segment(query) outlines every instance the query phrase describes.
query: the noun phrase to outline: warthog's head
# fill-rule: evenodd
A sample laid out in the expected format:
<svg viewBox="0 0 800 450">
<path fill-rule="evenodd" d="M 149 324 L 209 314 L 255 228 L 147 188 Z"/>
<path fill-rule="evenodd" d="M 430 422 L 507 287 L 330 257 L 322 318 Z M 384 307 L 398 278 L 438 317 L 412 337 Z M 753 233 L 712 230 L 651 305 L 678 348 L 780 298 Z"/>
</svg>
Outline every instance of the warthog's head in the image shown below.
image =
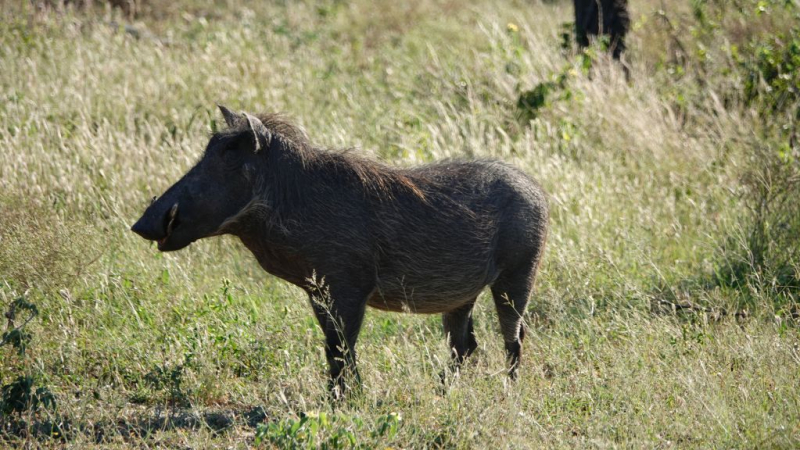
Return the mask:
<svg viewBox="0 0 800 450">
<path fill-rule="evenodd" d="M 173 251 L 181 249 L 199 239 L 224 233 L 223 224 L 242 210 L 253 199 L 257 168 L 263 160 L 260 150 L 265 150 L 271 140 L 270 133 L 259 119 L 246 113 L 237 114 L 220 105 L 221 111 L 229 128 L 213 135 L 202 158 L 194 167 L 160 197 L 152 202 L 143 215 L 130 229 L 146 239 L 156 241 L 160 251 Z"/>
</svg>

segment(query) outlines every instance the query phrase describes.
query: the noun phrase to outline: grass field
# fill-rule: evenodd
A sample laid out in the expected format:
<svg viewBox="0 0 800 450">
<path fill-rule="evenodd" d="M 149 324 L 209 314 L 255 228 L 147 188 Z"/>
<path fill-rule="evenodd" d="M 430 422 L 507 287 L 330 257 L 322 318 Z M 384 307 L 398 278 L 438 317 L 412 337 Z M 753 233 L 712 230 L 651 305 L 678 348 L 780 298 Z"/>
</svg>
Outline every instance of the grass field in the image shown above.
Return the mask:
<svg viewBox="0 0 800 450">
<path fill-rule="evenodd" d="M 791 0 L 631 1 L 632 29 L 625 58 L 630 77 L 596 45 L 583 54 L 561 45 L 572 17 L 572 1 L 456 0 L 274 2 L 184 0 L 174 3 L 141 0 L 125 12 L 95 0 L 93 8 L 47 6 L 48 2 L 0 2 L 0 306 L 9 318 L 0 350 L 0 446 L 95 448 L 796 448 L 800 446 L 800 125 L 800 4 Z M 449 158 L 497 158 L 521 168 L 539 180 L 550 195 L 551 216 L 548 246 L 527 317 L 528 332 L 519 381 L 507 380 L 499 324 L 490 298 L 481 298 L 475 311 L 479 350 L 459 375 L 444 387 L 438 376 L 449 364 L 439 317 L 368 312 L 358 347 L 364 390 L 333 409 L 326 397 L 326 367 L 321 334 L 303 292 L 263 272 L 237 240 L 227 237 L 199 241 L 180 253 L 163 254 L 128 230 L 150 200 L 178 179 L 202 153 L 210 132 L 221 125 L 215 103 L 246 111 L 283 111 L 304 127 L 317 145 L 350 148 L 393 165 L 406 166 Z"/>
</svg>

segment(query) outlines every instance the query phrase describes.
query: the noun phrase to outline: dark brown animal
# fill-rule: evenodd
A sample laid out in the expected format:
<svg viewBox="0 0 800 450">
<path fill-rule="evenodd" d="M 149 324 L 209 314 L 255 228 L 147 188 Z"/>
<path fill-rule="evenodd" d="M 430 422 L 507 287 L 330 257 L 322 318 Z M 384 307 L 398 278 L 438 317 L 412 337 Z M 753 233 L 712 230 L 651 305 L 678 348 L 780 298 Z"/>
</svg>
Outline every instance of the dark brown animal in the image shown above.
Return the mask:
<svg viewBox="0 0 800 450">
<path fill-rule="evenodd" d="M 620 59 L 621 54 L 625 51 L 625 37 L 629 30 L 630 22 L 627 5 L 628 0 L 574 0 L 576 41 L 581 49 L 589 45 L 590 36 L 599 36 L 606 35 L 610 38 L 609 49 L 615 59 Z"/>
<path fill-rule="evenodd" d="M 237 235 L 266 271 L 302 288 L 309 294 L 313 310 L 324 332 L 333 391 L 343 392 L 348 373 L 355 375 L 355 344 L 367 306 L 389 311 L 443 314 L 443 323 L 457 364 L 477 348 L 471 314 L 480 291 L 490 285 L 498 313 L 513 378 L 519 363 L 523 336 L 522 318 L 544 250 L 548 216 L 545 193 L 528 175 L 498 161 L 446 162 L 409 169 L 393 168 L 358 156 L 350 151 L 328 151 L 313 147 L 301 131 L 278 116 L 237 114 L 220 107 L 229 128 L 213 135 L 201 160 L 149 207 L 131 230 L 157 243 L 160 251 L 180 250 L 197 239 L 224 234 Z"/>
</svg>

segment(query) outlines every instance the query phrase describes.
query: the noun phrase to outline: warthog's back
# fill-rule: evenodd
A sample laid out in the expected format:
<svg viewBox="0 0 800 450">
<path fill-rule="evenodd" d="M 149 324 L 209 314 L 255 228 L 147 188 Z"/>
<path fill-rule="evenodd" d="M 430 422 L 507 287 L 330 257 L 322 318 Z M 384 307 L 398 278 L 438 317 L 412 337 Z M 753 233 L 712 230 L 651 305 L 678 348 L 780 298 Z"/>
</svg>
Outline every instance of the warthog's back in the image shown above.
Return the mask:
<svg viewBox="0 0 800 450">
<path fill-rule="evenodd" d="M 505 268 L 515 266 L 523 259 L 539 258 L 544 242 L 548 212 L 545 194 L 537 184 L 521 171 L 497 162 L 480 161 L 442 163 L 408 170 L 404 172 L 420 190 L 421 196 L 401 195 L 392 202 L 381 203 L 374 211 L 374 224 L 371 228 L 379 254 L 376 268 L 377 288 L 369 302 L 370 306 L 391 311 L 407 310 L 424 313 L 434 313 L 452 310 L 473 301 L 483 288 L 493 283 Z"/>
</svg>

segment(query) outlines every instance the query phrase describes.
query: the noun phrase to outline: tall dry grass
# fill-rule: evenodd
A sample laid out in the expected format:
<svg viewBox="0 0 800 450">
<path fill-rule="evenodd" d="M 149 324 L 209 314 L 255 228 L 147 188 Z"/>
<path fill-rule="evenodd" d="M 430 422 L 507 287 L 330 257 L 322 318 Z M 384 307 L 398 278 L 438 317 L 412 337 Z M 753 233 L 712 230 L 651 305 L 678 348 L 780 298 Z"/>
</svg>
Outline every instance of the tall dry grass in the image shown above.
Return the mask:
<svg viewBox="0 0 800 450">
<path fill-rule="evenodd" d="M 408 2 L 186 2 L 182 8 L 154 2 L 134 16 L 98 3 L 90 11 L 3 4 L 0 35 L 0 305 L 21 297 L 38 306 L 39 315 L 24 328 L 31 338 L 24 355 L 2 346 L 0 385 L 27 376 L 54 394 L 57 407 L 2 415 L 2 445 L 96 447 L 117 446 L 207 447 L 218 446 L 454 448 L 631 447 L 795 447 L 800 439 L 798 331 L 792 315 L 797 293 L 796 253 L 773 253 L 797 244 L 790 232 L 797 222 L 769 222 L 767 262 L 783 261 L 779 272 L 750 259 L 759 180 L 791 180 L 798 144 L 773 126 L 791 122 L 782 111 L 765 115 L 758 102 L 745 102 L 730 45 L 789 30 L 792 16 L 768 1 L 772 12 L 747 24 L 732 14 L 710 29 L 692 15 L 692 3 L 632 2 L 634 22 L 629 48 L 630 79 L 596 47 L 591 50 L 591 70 L 584 71 L 583 58 L 560 50 L 561 23 L 571 20 L 571 2 L 470 2 L 419 0 Z M 358 346 L 365 391 L 332 411 L 326 399 L 322 339 L 303 294 L 264 273 L 233 238 L 200 241 L 181 253 L 163 255 L 127 230 L 145 206 L 193 164 L 219 121 L 215 103 L 250 111 L 285 111 L 323 147 L 349 147 L 396 165 L 419 164 L 446 158 L 498 158 L 514 164 L 539 179 L 550 195 L 552 214 L 548 249 L 531 306 L 520 382 L 508 383 L 492 303 L 481 298 L 475 312 L 480 347 L 473 362 L 445 388 L 437 378 L 449 361 L 438 318 L 369 312 Z M 567 80 L 529 122 L 521 119 L 518 96 L 561 75 Z M 789 172 L 781 179 L 770 161 L 788 143 Z M 692 52 L 675 57 L 675 39 Z M 712 56 L 700 60 L 694 52 L 704 45 Z M 720 2 L 701 2 L 712 15 Z M 791 197 L 781 211 L 797 211 Z"/>
</svg>

